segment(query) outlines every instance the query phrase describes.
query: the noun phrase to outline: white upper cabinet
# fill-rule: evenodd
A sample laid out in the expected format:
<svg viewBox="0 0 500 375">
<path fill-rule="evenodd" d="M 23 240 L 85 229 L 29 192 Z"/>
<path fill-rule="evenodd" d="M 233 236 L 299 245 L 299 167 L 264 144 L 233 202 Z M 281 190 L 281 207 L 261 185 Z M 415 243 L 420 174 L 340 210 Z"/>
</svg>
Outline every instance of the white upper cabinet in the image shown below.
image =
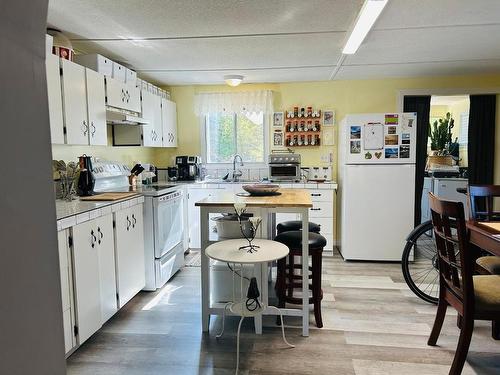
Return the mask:
<svg viewBox="0 0 500 375">
<path fill-rule="evenodd" d="M 64 59 L 60 59 L 63 72 L 62 79 L 62 86 L 64 109 L 64 119 L 66 130 L 66 142 L 69 144 L 87 145 L 89 141 L 89 128 L 87 120 L 86 86 L 85 77 L 85 68 L 79 65 Z"/>
<path fill-rule="evenodd" d="M 60 75 L 59 58 L 49 53 L 46 58 L 46 65 L 47 87 L 49 114 L 51 137 L 51 143 L 56 144 L 64 144 L 64 125 L 63 118 L 62 99 Z"/>
<path fill-rule="evenodd" d="M 66 129 L 66 143 L 74 145 L 107 145 L 107 130 L 106 119 L 105 96 L 104 76 L 92 70 L 71 62 L 67 60 L 61 59 L 62 75 L 62 99 L 64 106 L 64 122 Z"/>
<path fill-rule="evenodd" d="M 177 147 L 177 120 L 176 103 L 173 102 L 164 98 L 161 98 L 162 116 L 162 132 L 163 136 L 162 147 Z"/>
<path fill-rule="evenodd" d="M 153 147 L 162 147 L 162 120 L 161 97 L 146 91 L 142 91 L 142 115 L 144 119 L 148 120 L 148 124 L 143 126 L 143 145 Z"/>
<path fill-rule="evenodd" d="M 89 143 L 92 145 L 107 145 L 107 129 L 106 118 L 105 95 L 105 89 L 104 76 L 88 68 L 85 68 L 86 72 L 87 102 L 88 115 L 89 133 Z"/>
<path fill-rule="evenodd" d="M 126 83 L 122 81 L 108 77 L 106 77 L 106 91 L 107 105 L 113 107 L 139 113 L 141 112 L 141 104 L 140 89 L 136 87 L 134 83 Z"/>
</svg>

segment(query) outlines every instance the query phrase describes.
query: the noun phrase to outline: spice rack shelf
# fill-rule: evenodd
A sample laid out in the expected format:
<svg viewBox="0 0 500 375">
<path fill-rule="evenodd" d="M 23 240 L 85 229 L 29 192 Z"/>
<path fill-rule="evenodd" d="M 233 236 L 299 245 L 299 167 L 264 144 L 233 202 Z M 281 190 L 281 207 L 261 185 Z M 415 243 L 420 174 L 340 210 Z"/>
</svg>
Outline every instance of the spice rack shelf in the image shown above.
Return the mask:
<svg viewBox="0 0 500 375">
<path fill-rule="evenodd" d="M 294 107 L 294 111 L 285 111 L 284 128 L 284 132 L 285 138 L 284 142 L 286 147 L 316 147 L 321 145 L 322 114 L 322 110 L 315 110 L 313 111 L 311 106 L 305 107 Z"/>
</svg>

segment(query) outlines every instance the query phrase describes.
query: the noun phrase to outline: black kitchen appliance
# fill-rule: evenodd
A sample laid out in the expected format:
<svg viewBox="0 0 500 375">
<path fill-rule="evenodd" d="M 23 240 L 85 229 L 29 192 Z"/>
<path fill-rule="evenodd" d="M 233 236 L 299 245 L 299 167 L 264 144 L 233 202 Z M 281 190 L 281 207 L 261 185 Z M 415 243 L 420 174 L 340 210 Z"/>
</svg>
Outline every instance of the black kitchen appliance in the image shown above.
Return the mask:
<svg viewBox="0 0 500 375">
<path fill-rule="evenodd" d="M 199 156 L 176 156 L 176 162 L 178 173 L 178 181 L 186 181 L 195 180 L 199 177 L 200 173 L 200 169 L 201 159 Z"/>
<path fill-rule="evenodd" d="M 167 170 L 167 175 L 168 181 L 176 181 L 178 178 L 178 168 L 176 167 L 168 167 Z"/>
<path fill-rule="evenodd" d="M 94 193 L 94 188 L 95 180 L 92 174 L 92 164 L 91 157 L 84 154 L 79 157 L 79 162 L 80 172 L 78 180 L 78 196 L 92 196 Z"/>
</svg>

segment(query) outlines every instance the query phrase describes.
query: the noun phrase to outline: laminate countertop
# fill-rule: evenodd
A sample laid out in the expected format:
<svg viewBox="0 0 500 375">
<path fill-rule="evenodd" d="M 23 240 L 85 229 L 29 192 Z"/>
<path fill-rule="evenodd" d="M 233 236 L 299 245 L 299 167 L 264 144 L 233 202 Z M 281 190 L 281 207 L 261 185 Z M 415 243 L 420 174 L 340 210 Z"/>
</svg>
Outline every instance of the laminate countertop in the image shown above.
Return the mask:
<svg viewBox="0 0 500 375">
<path fill-rule="evenodd" d="M 252 196 L 246 197 L 237 195 L 232 192 L 228 192 L 224 191 L 219 193 L 215 193 L 210 196 L 195 203 L 195 206 L 201 206 L 231 207 L 236 203 L 244 203 L 250 207 L 312 207 L 312 203 L 310 195 L 308 191 L 303 189 L 279 189 L 281 195 L 267 196 Z"/>
<path fill-rule="evenodd" d="M 114 205 L 120 205 L 124 202 L 128 202 L 128 205 L 133 205 L 138 203 L 142 203 L 145 199 L 140 195 L 136 195 L 123 199 L 112 201 L 81 201 L 78 199 L 70 201 L 62 200 L 56 200 L 56 216 L 57 220 L 63 219 L 103 208 Z"/>
</svg>

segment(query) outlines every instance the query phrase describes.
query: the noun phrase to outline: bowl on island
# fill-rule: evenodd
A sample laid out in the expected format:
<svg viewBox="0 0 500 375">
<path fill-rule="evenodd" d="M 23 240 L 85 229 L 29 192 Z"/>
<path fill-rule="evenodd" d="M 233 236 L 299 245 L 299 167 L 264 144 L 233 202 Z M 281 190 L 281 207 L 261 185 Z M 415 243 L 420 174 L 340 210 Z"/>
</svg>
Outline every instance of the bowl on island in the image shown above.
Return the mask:
<svg viewBox="0 0 500 375">
<path fill-rule="evenodd" d="M 279 185 L 273 184 L 251 184 L 247 185 L 243 185 L 242 188 L 251 195 L 259 196 L 272 195 L 276 194 L 280 187 Z"/>
</svg>

